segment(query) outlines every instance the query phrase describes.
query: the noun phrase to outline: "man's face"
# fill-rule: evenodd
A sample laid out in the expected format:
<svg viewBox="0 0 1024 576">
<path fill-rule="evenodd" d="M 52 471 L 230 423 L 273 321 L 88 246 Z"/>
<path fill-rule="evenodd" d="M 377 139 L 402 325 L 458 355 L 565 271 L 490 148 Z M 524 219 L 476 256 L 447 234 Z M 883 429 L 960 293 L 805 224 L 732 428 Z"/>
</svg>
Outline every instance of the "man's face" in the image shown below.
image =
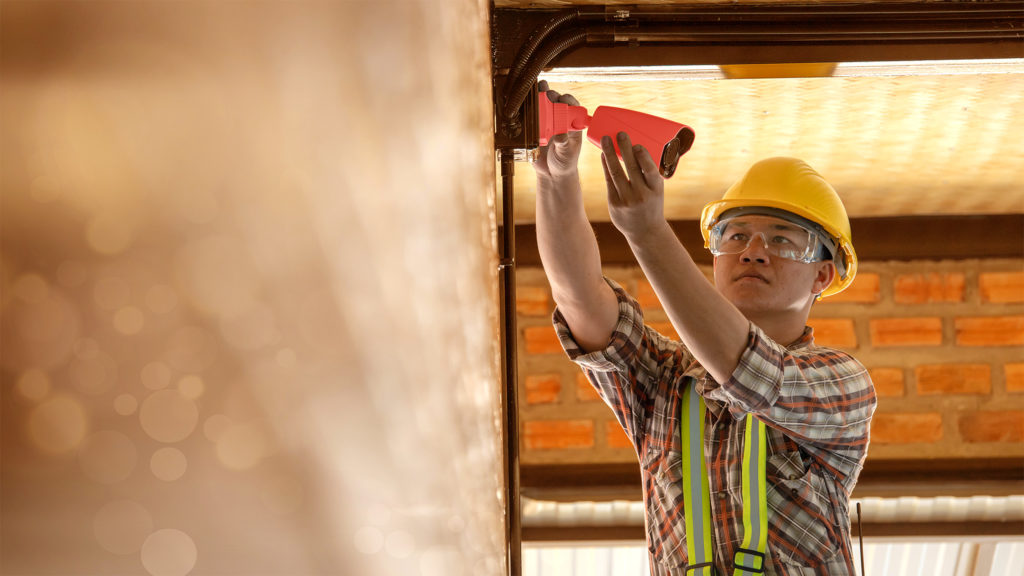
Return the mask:
<svg viewBox="0 0 1024 576">
<path fill-rule="evenodd" d="M 825 289 L 833 276 L 832 263 L 827 261 L 806 263 L 791 259 L 794 254 L 802 253 L 812 240 L 803 228 L 771 216 L 750 215 L 733 218 L 724 223 L 720 243 L 728 250 L 715 258 L 714 276 L 717 290 L 747 315 L 809 309 L 814 297 Z"/>
</svg>

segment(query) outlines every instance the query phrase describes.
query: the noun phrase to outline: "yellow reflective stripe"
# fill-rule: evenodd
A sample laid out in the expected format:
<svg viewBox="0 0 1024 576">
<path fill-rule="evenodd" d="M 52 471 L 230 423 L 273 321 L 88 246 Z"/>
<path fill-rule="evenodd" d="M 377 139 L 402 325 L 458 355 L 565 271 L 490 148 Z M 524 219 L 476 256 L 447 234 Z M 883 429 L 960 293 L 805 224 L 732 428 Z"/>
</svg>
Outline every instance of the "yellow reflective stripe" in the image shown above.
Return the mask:
<svg viewBox="0 0 1024 576">
<path fill-rule="evenodd" d="M 707 565 L 685 571 L 688 576 L 712 576 L 713 542 L 711 518 L 709 480 L 704 459 L 704 427 L 706 408 L 704 400 L 696 391 L 692 383 L 682 398 L 680 430 L 682 449 L 684 509 L 687 546 L 688 566 Z M 755 553 L 740 551 L 735 554 L 733 576 L 755 576 L 764 572 L 767 544 L 766 427 L 764 423 L 749 413 L 746 417 L 742 469 L 742 485 L 744 534 L 741 548 Z"/>
<path fill-rule="evenodd" d="M 704 429 L 706 406 L 703 399 L 695 390 L 695 386 L 692 382 L 683 397 L 680 428 L 681 432 L 683 467 L 684 508 L 688 562 L 690 566 L 713 562 L 709 484 L 703 453 Z M 708 576 L 712 574 L 711 565 L 687 572 L 687 576 Z"/>
<path fill-rule="evenodd" d="M 766 453 L 766 427 L 764 423 L 749 413 L 746 417 L 742 476 L 743 513 L 744 535 L 740 548 L 757 552 L 753 554 L 738 550 L 734 559 L 734 576 L 745 576 L 759 574 L 763 571 L 767 540 Z"/>
</svg>

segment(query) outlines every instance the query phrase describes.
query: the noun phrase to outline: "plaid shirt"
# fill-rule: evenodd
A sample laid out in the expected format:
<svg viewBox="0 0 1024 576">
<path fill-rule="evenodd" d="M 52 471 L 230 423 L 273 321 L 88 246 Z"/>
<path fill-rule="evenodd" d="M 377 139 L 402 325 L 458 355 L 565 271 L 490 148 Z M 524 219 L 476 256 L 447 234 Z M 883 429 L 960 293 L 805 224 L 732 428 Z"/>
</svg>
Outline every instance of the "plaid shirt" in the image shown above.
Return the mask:
<svg viewBox="0 0 1024 576">
<path fill-rule="evenodd" d="M 641 467 L 651 571 L 653 576 L 684 575 L 687 559 L 685 534 L 680 427 L 681 396 L 686 386 L 695 386 L 707 403 L 704 451 L 708 470 L 716 568 L 720 576 L 732 574 L 734 554 L 743 536 L 742 463 L 744 415 L 751 412 L 767 424 L 768 552 L 766 575 L 853 575 L 848 502 L 866 456 L 870 422 L 877 400 L 866 368 L 844 352 L 814 346 L 811 328 L 789 347 L 781 347 L 751 323 L 748 344 L 730 381 L 719 385 L 680 342 L 669 340 L 643 324 L 642 312 L 635 300 L 609 279 L 618 299 L 620 317 L 607 349 L 586 354 L 575 342 L 561 312 L 554 312 L 555 329 L 567 353 L 580 366 L 615 415 L 636 448 Z"/>
</svg>

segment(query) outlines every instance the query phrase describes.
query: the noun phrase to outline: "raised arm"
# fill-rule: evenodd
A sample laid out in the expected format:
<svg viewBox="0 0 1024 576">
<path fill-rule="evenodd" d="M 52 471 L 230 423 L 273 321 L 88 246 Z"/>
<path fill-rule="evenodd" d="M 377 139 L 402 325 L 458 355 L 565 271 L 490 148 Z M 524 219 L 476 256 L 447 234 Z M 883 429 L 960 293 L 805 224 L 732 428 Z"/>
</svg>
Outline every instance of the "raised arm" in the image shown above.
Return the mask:
<svg viewBox="0 0 1024 576">
<path fill-rule="evenodd" d="M 622 165 L 618 160 L 610 139 L 606 137 L 603 146 L 603 162 L 608 189 L 608 200 L 612 221 L 624 235 L 685 346 L 717 382 L 727 382 L 736 368 L 749 337 L 750 321 L 711 285 L 674 234 L 664 217 L 664 183 L 656 164 L 645 148 L 631 145 L 628 135 L 619 133 L 618 147 L 622 152 Z"/>
<path fill-rule="evenodd" d="M 553 298 L 566 321 L 578 345 L 585 351 L 597 351 L 608 345 L 618 317 L 618 303 L 613 291 L 603 278 L 598 247 L 593 231 L 585 213 L 577 165 L 582 143 L 582 133 L 553 136 L 548 146 L 541 148 L 534 167 L 537 175 L 536 229 L 539 252 L 552 292 Z M 539 86 L 554 101 L 579 105 L 574 97 L 547 90 L 546 81 Z"/>
</svg>

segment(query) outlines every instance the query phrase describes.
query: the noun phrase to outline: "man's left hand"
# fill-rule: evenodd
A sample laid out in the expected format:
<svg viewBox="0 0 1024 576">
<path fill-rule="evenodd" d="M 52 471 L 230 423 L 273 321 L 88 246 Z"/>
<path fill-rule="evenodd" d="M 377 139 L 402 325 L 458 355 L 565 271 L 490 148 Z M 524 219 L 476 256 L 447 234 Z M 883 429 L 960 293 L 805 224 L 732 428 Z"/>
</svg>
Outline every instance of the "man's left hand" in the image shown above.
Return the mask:
<svg viewBox="0 0 1024 576">
<path fill-rule="evenodd" d="M 622 162 L 619 161 L 610 137 L 606 136 L 602 139 L 602 162 L 607 185 L 609 210 L 612 222 L 628 240 L 638 237 L 664 223 L 664 181 L 653 158 L 643 146 L 633 146 L 629 137 L 625 132 L 619 132 L 617 136 L 619 149 L 622 153 Z"/>
</svg>

